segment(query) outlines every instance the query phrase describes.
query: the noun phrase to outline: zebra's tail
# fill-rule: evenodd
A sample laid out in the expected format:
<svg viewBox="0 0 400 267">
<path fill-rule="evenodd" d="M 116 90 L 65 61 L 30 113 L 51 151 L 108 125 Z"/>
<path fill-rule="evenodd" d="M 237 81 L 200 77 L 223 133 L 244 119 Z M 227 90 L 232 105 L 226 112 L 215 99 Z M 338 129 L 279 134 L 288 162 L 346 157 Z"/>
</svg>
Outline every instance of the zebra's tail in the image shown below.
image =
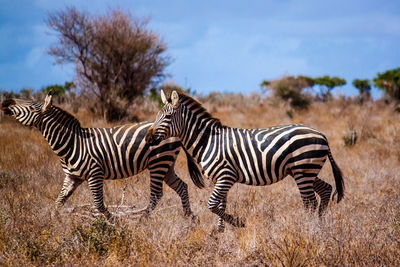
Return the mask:
<svg viewBox="0 0 400 267">
<path fill-rule="evenodd" d="M 187 158 L 188 170 L 189 170 L 190 176 L 194 184 L 199 188 L 204 188 L 205 185 L 204 184 L 203 176 L 198 166 L 193 158 L 182 144 L 182 147 L 185 152 Z"/>
<path fill-rule="evenodd" d="M 332 199 L 333 201 L 333 197 L 337 194 L 337 203 L 338 203 L 343 199 L 344 195 L 344 188 L 345 190 L 344 181 L 342 175 L 342 173 L 340 169 L 334 160 L 330 150 L 328 150 L 328 157 L 331 164 L 336 186 L 336 192 L 333 194 Z"/>
</svg>

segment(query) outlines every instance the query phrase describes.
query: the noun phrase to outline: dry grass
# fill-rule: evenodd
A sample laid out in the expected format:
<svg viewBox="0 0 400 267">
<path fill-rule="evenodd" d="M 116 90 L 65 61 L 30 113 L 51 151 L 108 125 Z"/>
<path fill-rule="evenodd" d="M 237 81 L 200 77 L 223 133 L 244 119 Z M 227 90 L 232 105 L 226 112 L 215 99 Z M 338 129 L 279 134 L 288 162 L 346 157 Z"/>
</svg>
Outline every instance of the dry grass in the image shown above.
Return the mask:
<svg viewBox="0 0 400 267">
<path fill-rule="evenodd" d="M 3 118 L 0 124 L 0 265 L 16 266 L 37 265 L 138 265 L 163 266 L 195 265 L 199 266 L 248 265 L 293 266 L 341 266 L 345 265 L 370 266 L 395 266 L 400 264 L 400 181 L 399 114 L 393 113 L 391 108 L 380 104 L 359 106 L 342 100 L 331 103 L 314 103 L 309 110 L 296 114 L 290 119 L 281 105 L 270 105 L 267 100 L 254 102 L 242 97 L 242 101 L 233 108 L 227 105 L 204 104 L 225 124 L 238 127 L 260 127 L 290 123 L 303 123 L 321 130 L 328 137 L 334 157 L 345 175 L 346 189 L 345 199 L 339 204 L 331 203 L 323 220 L 303 210 L 298 191 L 293 180 L 288 178 L 281 182 L 267 187 L 255 187 L 235 185 L 228 197 L 228 212 L 247 218 L 247 227 L 240 229 L 227 226 L 224 233 L 216 235 L 211 234 L 218 218 L 207 209 L 207 199 L 211 192 L 211 185 L 203 190 L 196 189 L 188 177 L 184 155 L 179 156 L 175 171 L 188 183 L 192 208 L 201 221 L 198 225 L 184 218 L 179 198 L 170 188 L 165 188 L 163 198 L 153 215 L 146 220 L 137 216 L 123 217 L 116 226 L 106 224 L 102 218 L 93 219 L 69 211 L 71 207 L 91 205 L 92 199 L 86 183 L 82 184 L 58 213 L 54 211 L 54 202 L 62 185 L 63 175 L 59 162 L 38 131 L 21 126 L 11 119 Z M 122 190 L 126 182 L 125 203 L 140 208 L 148 203 L 149 185 L 148 172 L 127 180 L 109 181 L 105 182 L 105 200 L 107 205 L 117 205 L 121 202 Z M 345 147 L 341 137 L 352 126 L 358 133 L 358 143 L 352 147 Z M 93 120 L 86 112 L 82 111 L 77 115 L 85 126 L 106 125 L 100 120 Z M 334 184 L 330 167 L 328 163 L 320 175 L 325 181 Z M 149 120 L 153 114 L 147 114 Z"/>
</svg>

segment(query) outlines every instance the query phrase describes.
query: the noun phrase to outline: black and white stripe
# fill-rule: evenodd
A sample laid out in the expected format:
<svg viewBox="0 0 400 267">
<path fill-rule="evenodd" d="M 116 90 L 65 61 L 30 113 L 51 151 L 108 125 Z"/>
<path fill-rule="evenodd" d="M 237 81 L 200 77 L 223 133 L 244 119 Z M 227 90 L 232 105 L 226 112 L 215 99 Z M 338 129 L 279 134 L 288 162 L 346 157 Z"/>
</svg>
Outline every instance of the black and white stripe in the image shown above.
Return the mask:
<svg viewBox="0 0 400 267">
<path fill-rule="evenodd" d="M 174 164 L 181 147 L 181 143 L 178 138 L 171 138 L 155 147 L 150 147 L 145 141 L 145 135 L 151 123 L 130 124 L 109 128 L 82 128 L 79 121 L 74 117 L 60 108 L 52 105 L 51 100 L 51 95 L 48 95 L 44 103 L 37 103 L 16 99 L 12 99 L 4 101 L 1 109 L 7 114 L 12 116 L 24 125 L 35 127 L 41 132 L 55 153 L 59 156 L 63 170 L 66 175 L 62 189 L 56 201 L 58 206 L 62 206 L 75 189 L 86 179 L 93 196 L 95 207 L 109 219 L 111 215 L 104 205 L 103 198 L 103 180 L 108 179 L 117 179 L 129 177 L 137 174 L 144 170 L 149 169 L 150 173 L 150 201 L 146 211 L 147 215 L 153 210 L 162 196 L 163 181 L 174 190 L 181 198 L 185 215 L 191 215 L 187 186 L 176 174 L 174 170 Z M 187 153 L 189 172 L 195 184 L 200 185 L 197 179 L 201 179 L 201 174 L 192 158 Z"/>
<path fill-rule="evenodd" d="M 158 114 L 156 120 L 146 136 L 146 141 L 152 144 L 157 144 L 161 141 L 172 136 L 179 137 L 183 145 L 202 167 L 205 175 L 213 180 L 215 184 L 214 190 L 208 201 L 208 208 L 219 216 L 218 230 L 223 231 L 225 221 L 235 226 L 245 226 L 242 221 L 225 212 L 227 193 L 234 183 L 241 183 L 249 185 L 268 185 L 279 181 L 289 175 L 293 177 L 299 189 L 305 208 L 316 209 L 317 203 L 315 192 L 321 197 L 319 214 L 323 213 L 329 202 L 332 189 L 330 185 L 317 177 L 327 158 L 331 162 L 338 195 L 338 203 L 344 196 L 344 184 L 341 172 L 332 157 L 326 137 L 318 131 L 307 126 L 301 125 L 291 125 L 279 126 L 262 129 L 247 129 L 233 128 L 222 125 L 219 120 L 214 118 L 194 99 L 186 95 L 174 92 L 168 101 L 162 91 L 162 98 L 165 106 Z"/>
</svg>

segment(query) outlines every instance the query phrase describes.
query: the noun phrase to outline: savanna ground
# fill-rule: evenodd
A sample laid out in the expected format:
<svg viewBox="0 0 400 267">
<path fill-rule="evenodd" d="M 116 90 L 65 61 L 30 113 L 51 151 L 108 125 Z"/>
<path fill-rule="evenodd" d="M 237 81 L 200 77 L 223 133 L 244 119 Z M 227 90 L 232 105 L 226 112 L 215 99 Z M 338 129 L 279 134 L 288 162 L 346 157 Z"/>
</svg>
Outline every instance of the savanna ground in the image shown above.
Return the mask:
<svg viewBox="0 0 400 267">
<path fill-rule="evenodd" d="M 309 110 L 295 113 L 289 118 L 284 105 L 274 103 L 257 95 L 247 97 L 203 98 L 204 104 L 212 114 L 226 125 L 249 128 L 295 123 L 304 123 L 320 130 L 328 137 L 333 155 L 344 174 L 346 190 L 345 198 L 338 204 L 331 202 L 323 219 L 304 210 L 297 187 L 290 177 L 274 185 L 263 187 L 237 185 L 229 192 L 227 212 L 246 218 L 246 228 L 233 228 L 228 224 L 224 233 L 212 234 L 218 218 L 207 209 L 207 201 L 212 189 L 211 182 L 207 181 L 207 187 L 201 190 L 195 187 L 188 176 L 184 153 L 179 156 L 175 171 L 188 184 L 192 209 L 201 222 L 197 224 L 183 216 L 179 197 L 169 188 L 164 187 L 164 195 L 154 213 L 146 220 L 137 215 L 122 216 L 116 225 L 107 224 L 102 217 L 93 217 L 81 207 L 92 205 L 92 197 L 86 182 L 82 184 L 58 212 L 54 212 L 54 203 L 61 187 L 64 176 L 57 158 L 39 132 L 20 125 L 10 118 L 4 116 L 0 122 L 0 265 L 13 266 L 40 265 L 99 265 L 190 266 L 259 265 L 282 266 L 400 266 L 400 131 L 400 114 L 393 112 L 393 107 L 378 102 L 358 105 L 349 100 L 342 99 L 327 103 L 313 103 Z M 149 195 L 149 180 L 148 171 L 137 176 L 123 180 L 105 181 L 105 201 L 113 212 L 123 199 L 122 207 L 128 205 L 138 209 L 147 206 Z M 76 115 L 85 127 L 110 126 L 99 119 L 95 119 L 82 107 Z M 344 146 L 343 136 L 353 127 L 358 133 L 356 146 Z M 334 186 L 330 164 L 327 162 L 319 176 Z M 156 107 L 150 112 L 143 112 L 138 115 L 143 120 L 150 120 L 155 117 Z"/>
</svg>

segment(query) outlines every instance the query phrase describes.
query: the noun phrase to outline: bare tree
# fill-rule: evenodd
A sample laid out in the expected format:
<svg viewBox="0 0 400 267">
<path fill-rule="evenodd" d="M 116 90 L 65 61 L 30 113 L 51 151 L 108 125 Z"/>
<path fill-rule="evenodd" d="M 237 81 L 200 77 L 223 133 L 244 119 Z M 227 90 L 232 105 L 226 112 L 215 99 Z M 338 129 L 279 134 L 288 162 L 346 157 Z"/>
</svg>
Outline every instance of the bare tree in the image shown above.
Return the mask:
<svg viewBox="0 0 400 267">
<path fill-rule="evenodd" d="M 77 85 L 85 95 L 94 98 L 93 105 L 94 111 L 101 114 L 109 121 L 120 119 L 126 115 L 127 106 L 137 97 L 143 95 L 144 91 L 164 77 L 163 70 L 168 64 L 168 58 L 162 54 L 167 48 L 157 35 L 147 29 L 148 20 L 139 20 L 119 10 L 111 10 L 106 15 L 94 17 L 85 12 L 81 12 L 70 6 L 64 11 L 48 14 L 47 25 L 57 33 L 58 41 L 47 52 L 56 58 L 56 63 L 60 64 L 67 63 L 74 63 L 76 67 Z"/>
</svg>

